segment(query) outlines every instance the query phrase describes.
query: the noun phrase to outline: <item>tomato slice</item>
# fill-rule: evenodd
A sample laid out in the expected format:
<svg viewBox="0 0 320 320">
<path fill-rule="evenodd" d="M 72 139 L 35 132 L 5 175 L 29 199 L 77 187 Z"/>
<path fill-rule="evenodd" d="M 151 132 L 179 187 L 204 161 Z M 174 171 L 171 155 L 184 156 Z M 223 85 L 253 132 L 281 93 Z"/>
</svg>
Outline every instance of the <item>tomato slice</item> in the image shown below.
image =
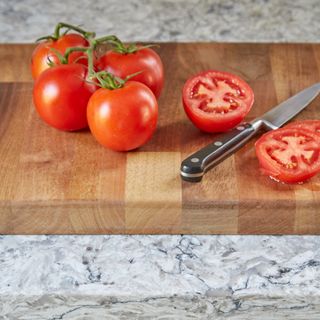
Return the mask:
<svg viewBox="0 0 320 320">
<path fill-rule="evenodd" d="M 308 130 L 313 132 L 319 135 L 320 137 L 320 120 L 304 120 L 302 121 L 297 121 L 290 123 L 284 127 L 287 128 L 299 128 L 304 130 Z"/>
<path fill-rule="evenodd" d="M 196 75 L 187 80 L 183 89 L 183 103 L 186 114 L 196 127 L 206 132 L 225 132 L 240 123 L 250 110 L 254 101 L 254 94 L 250 86 L 242 79 L 235 75 L 225 72 L 209 70 Z"/>
<path fill-rule="evenodd" d="M 256 153 L 263 173 L 279 181 L 287 183 L 299 183 L 308 179 L 317 174 L 320 170 L 320 140 L 318 135 L 308 130 L 304 130 L 301 128 L 282 128 L 264 134 L 255 144 Z"/>
</svg>

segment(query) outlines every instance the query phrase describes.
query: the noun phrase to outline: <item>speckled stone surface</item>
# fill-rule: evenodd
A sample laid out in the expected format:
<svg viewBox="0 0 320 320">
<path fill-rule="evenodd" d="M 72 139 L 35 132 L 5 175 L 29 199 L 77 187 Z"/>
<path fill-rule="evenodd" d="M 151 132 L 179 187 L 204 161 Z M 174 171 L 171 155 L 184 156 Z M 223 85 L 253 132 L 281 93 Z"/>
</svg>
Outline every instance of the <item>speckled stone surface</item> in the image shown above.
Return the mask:
<svg viewBox="0 0 320 320">
<path fill-rule="evenodd" d="M 209 319 L 319 319 L 320 309 L 320 237 L 312 236 L 93 236 L 0 236 L 0 319 Z M 99 35 L 114 33 L 126 41 L 269 41 L 320 42 L 320 6 L 318 0 L 274 1 L 263 0 L 225 1 L 176 0 L 84 1 L 69 1 L 12 0 L 0 2 L 0 42 L 29 42 L 44 34 L 50 34 L 58 21 L 65 21 L 86 26 L 90 30 L 96 30 Z"/>
<path fill-rule="evenodd" d="M 230 41 L 271 41 L 318 42 L 320 38 L 320 6 L 318 0 L 243 0 L 239 1 L 223 0 L 210 1 L 206 0 L 129 0 L 125 1 L 107 0 L 97 0 L 93 1 L 79 0 L 75 1 L 67 0 L 44 1 L 38 0 L 13 0 L 9 1 L 1 0 L 0 5 L 1 29 L 0 38 L 1 42 L 30 42 L 43 35 L 51 33 L 55 24 L 59 21 L 65 21 L 84 26 L 88 29 L 97 31 L 97 35 L 116 34 L 121 38 L 128 41 Z"/>
<path fill-rule="evenodd" d="M 4 236 L 0 239 L 1 247 L 0 260 L 1 264 L 0 293 L 1 300 L 0 313 L 7 319 L 209 319 L 230 319 L 285 319 L 317 319 L 320 312 L 320 239 L 316 237 L 283 236 L 278 237 L 258 236 L 44 236 L 14 237 Z"/>
</svg>

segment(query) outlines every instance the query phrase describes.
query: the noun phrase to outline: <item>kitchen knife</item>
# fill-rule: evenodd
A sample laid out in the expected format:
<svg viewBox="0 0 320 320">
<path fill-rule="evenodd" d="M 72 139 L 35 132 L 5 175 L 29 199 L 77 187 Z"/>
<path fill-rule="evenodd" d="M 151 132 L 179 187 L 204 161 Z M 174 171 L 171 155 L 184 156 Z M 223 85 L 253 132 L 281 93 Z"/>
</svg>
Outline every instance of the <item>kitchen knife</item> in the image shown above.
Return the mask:
<svg viewBox="0 0 320 320">
<path fill-rule="evenodd" d="M 294 117 L 300 112 L 311 102 L 317 97 L 320 92 L 320 82 L 307 88 L 288 99 L 261 116 L 248 123 L 241 123 L 235 128 L 223 134 L 216 136 L 213 142 L 200 150 L 192 154 L 181 163 L 180 173 L 183 180 L 194 182 L 199 182 L 206 171 L 215 166 L 232 154 L 244 145 L 262 129 L 269 130 L 277 129 Z"/>
</svg>

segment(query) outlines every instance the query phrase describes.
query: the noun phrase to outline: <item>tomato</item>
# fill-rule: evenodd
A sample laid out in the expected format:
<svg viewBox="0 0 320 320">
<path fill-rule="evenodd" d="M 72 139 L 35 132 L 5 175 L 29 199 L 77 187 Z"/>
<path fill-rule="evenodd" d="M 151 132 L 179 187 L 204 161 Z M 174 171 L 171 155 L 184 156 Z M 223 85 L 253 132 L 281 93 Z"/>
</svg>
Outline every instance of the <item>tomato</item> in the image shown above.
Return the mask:
<svg viewBox="0 0 320 320">
<path fill-rule="evenodd" d="M 96 90 L 96 86 L 85 81 L 87 74 L 87 68 L 80 64 L 68 64 L 55 66 L 45 71 L 39 76 L 35 82 L 33 92 L 34 105 L 41 118 L 48 124 L 53 127 L 61 130 L 72 131 L 88 127 L 86 114 L 88 101 L 93 92 Z"/>
<path fill-rule="evenodd" d="M 146 143 L 151 137 L 156 128 L 158 113 L 158 106 L 156 98 L 150 89 L 141 83 L 134 81 L 127 81 L 122 88 L 112 90 L 101 88 L 96 91 L 89 100 L 87 114 L 89 126 L 92 133 L 99 143 L 108 148 L 118 151 L 128 151 L 139 147 Z"/>
<path fill-rule="evenodd" d="M 301 121 L 298 121 L 292 122 L 285 126 L 287 128 L 298 128 L 306 130 L 309 130 L 320 135 L 320 120 L 305 120 Z"/>
<path fill-rule="evenodd" d="M 51 61 L 55 64 L 59 64 L 59 60 L 56 55 L 51 49 L 52 48 L 58 51 L 63 55 L 68 47 L 88 47 L 89 45 L 88 41 L 82 36 L 78 34 L 67 34 L 62 36 L 57 40 L 50 40 L 40 43 L 34 50 L 32 54 L 31 65 L 32 75 L 35 80 L 44 70 L 49 68 L 48 62 Z M 82 64 L 87 65 L 87 58 L 85 52 L 72 52 L 69 57 L 68 62 L 71 63 L 77 62 Z"/>
<path fill-rule="evenodd" d="M 282 128 L 264 134 L 255 144 L 256 153 L 263 173 L 279 181 L 287 183 L 300 183 L 312 177 L 320 171 L 320 140 L 318 135 L 310 131 L 299 128 Z"/>
<path fill-rule="evenodd" d="M 183 88 L 183 104 L 186 114 L 196 127 L 205 132 L 225 132 L 240 123 L 250 110 L 254 101 L 254 93 L 248 84 L 240 78 L 230 73 L 210 70 L 196 75 L 187 80 Z"/>
<path fill-rule="evenodd" d="M 141 73 L 130 79 L 144 84 L 151 89 L 155 96 L 159 98 L 164 82 L 164 76 L 163 65 L 160 57 L 154 50 L 147 48 L 139 49 L 135 52 L 131 53 L 125 53 L 125 54 L 113 51 L 109 51 L 98 60 L 97 65 L 100 70 L 105 70 L 123 79 L 135 73 L 142 71 Z"/>
</svg>

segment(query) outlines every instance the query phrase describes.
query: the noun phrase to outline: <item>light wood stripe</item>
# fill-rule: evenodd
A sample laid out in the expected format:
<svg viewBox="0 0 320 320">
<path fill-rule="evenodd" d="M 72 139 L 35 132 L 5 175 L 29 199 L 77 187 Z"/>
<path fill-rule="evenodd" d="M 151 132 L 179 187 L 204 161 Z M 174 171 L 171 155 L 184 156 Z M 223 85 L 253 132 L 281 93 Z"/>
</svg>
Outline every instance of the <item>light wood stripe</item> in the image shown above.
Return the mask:
<svg viewBox="0 0 320 320">
<path fill-rule="evenodd" d="M 233 234 L 238 232 L 238 217 L 239 211 L 238 198 L 239 192 L 238 185 L 235 173 L 235 161 L 233 156 L 220 163 L 217 167 L 206 173 L 201 183 L 192 184 L 187 182 L 183 182 L 183 227 L 186 232 L 192 232 L 193 229 L 197 229 L 201 233 L 206 233 L 209 229 L 211 233 L 228 233 Z"/>
<path fill-rule="evenodd" d="M 35 45 L 33 44 L 22 44 L 24 45 L 16 44 L 0 44 L 0 63 L 1 67 L 0 78 L 0 82 L 31 82 L 32 80 L 30 65 L 31 61 L 31 54 Z"/>
<path fill-rule="evenodd" d="M 133 229 L 143 229 L 151 231 L 156 229 L 165 232 L 170 231 L 170 228 L 174 228 L 180 224 L 182 199 L 181 192 L 181 181 L 179 175 L 179 168 L 181 161 L 180 153 L 176 152 L 148 152 L 140 153 L 129 153 L 127 159 L 125 192 L 126 212 L 126 227 L 129 232 Z M 170 226 L 168 226 L 168 221 L 170 221 Z"/>
</svg>

